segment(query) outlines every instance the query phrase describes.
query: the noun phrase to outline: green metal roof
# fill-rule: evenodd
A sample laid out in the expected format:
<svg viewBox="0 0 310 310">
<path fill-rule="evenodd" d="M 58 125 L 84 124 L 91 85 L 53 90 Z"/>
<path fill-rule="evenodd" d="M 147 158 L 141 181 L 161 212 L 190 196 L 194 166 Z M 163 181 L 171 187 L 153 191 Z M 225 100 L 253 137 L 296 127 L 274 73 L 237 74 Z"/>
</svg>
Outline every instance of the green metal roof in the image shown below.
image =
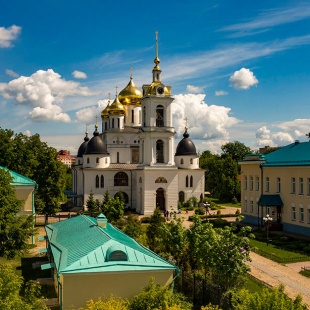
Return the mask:
<svg viewBox="0 0 310 310">
<path fill-rule="evenodd" d="M 50 246 L 52 251 L 56 267 L 59 273 L 105 272 L 110 272 L 140 270 L 174 270 L 179 271 L 176 266 L 166 261 L 150 250 L 140 244 L 133 239 L 108 223 L 105 229 L 97 225 L 96 219 L 85 215 L 81 215 L 56 223 L 50 224 L 45 227 Z M 114 260 L 117 254 L 112 261 L 109 258 L 113 249 L 116 251 L 123 251 L 127 260 Z"/>
<path fill-rule="evenodd" d="M 29 178 L 26 177 L 10 170 L 4 167 L 0 166 L 0 169 L 3 169 L 9 171 L 10 174 L 13 179 L 13 180 L 11 183 L 11 185 L 28 186 L 37 186 L 37 183 Z"/>
<path fill-rule="evenodd" d="M 283 203 L 281 198 L 279 194 L 274 194 L 272 195 L 261 195 L 258 202 L 258 205 L 263 206 L 283 206 Z"/>
<path fill-rule="evenodd" d="M 297 141 L 293 143 L 286 146 L 275 151 L 265 155 L 266 162 L 262 164 L 263 167 L 284 166 L 310 166 L 310 142 L 301 142 Z"/>
</svg>

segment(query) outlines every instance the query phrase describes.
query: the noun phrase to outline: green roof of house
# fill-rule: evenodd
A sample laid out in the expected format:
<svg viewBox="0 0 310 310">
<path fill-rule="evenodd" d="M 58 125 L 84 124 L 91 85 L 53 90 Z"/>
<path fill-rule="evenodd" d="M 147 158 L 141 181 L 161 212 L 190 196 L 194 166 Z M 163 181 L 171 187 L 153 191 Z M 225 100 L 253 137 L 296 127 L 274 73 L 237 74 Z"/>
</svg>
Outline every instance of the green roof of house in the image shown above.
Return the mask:
<svg viewBox="0 0 310 310">
<path fill-rule="evenodd" d="M 306 166 L 310 165 L 310 142 L 299 142 L 298 140 L 293 143 L 286 146 L 275 151 L 265 155 L 266 162 L 262 164 L 263 167 L 282 166 Z"/>
<path fill-rule="evenodd" d="M 11 185 L 15 186 L 19 185 L 20 186 L 37 186 L 37 183 L 29 178 L 26 177 L 22 175 L 8 169 L 4 167 L 0 166 L 0 169 L 3 169 L 9 171 L 10 174 L 13 179 L 11 183 Z"/>
<path fill-rule="evenodd" d="M 56 268 L 59 273 L 107 272 L 154 270 L 179 270 L 176 266 L 166 261 L 159 256 L 113 226 L 108 222 L 106 228 L 99 227 L 95 218 L 83 215 L 80 215 L 66 220 L 51 224 L 45 227 L 51 250 L 53 255 Z"/>
</svg>

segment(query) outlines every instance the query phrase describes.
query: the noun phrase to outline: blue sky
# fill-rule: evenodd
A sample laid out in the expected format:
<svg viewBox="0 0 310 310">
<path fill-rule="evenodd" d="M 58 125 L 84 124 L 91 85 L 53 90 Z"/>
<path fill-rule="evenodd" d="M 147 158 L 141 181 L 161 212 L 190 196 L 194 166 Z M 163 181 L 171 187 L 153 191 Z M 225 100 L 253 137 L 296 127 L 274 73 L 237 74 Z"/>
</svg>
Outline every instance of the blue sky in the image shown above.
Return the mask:
<svg viewBox="0 0 310 310">
<path fill-rule="evenodd" d="M 133 80 L 138 87 L 151 82 L 153 62 L 155 55 L 155 31 L 159 31 L 159 54 L 163 83 L 171 85 L 175 100 L 173 104 L 174 122 L 177 131 L 176 142 L 182 137 L 185 122 L 183 118 L 188 117 L 189 132 L 199 151 L 208 149 L 216 153 L 225 142 L 238 140 L 255 149 L 265 145 L 285 145 L 297 139 L 307 141 L 305 134 L 310 131 L 310 114 L 308 110 L 310 94 L 310 1 L 254 1 L 210 0 L 153 2 L 149 1 L 58 1 L 12 1 L 1 2 L 0 20 L 0 127 L 28 134 L 39 133 L 44 141 L 58 149 L 69 149 L 74 154 L 83 140 L 86 123 L 92 133 L 95 120 L 107 103 L 108 92 L 114 100 L 116 85 L 122 90 L 129 82 L 130 67 L 134 67 Z"/>
</svg>

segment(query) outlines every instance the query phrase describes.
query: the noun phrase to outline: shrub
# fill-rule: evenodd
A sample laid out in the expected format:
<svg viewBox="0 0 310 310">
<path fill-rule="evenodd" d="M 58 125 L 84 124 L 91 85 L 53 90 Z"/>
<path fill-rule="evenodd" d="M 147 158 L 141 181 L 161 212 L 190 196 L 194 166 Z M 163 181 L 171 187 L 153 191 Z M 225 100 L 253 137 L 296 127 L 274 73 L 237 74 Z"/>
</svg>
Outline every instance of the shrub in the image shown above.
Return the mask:
<svg viewBox="0 0 310 310">
<path fill-rule="evenodd" d="M 237 204 L 238 202 L 237 198 L 235 197 L 233 197 L 232 200 L 232 204 Z"/>
<path fill-rule="evenodd" d="M 198 215 L 204 215 L 205 213 L 205 209 L 201 207 L 199 207 L 199 208 L 195 210 L 195 214 Z"/>
</svg>

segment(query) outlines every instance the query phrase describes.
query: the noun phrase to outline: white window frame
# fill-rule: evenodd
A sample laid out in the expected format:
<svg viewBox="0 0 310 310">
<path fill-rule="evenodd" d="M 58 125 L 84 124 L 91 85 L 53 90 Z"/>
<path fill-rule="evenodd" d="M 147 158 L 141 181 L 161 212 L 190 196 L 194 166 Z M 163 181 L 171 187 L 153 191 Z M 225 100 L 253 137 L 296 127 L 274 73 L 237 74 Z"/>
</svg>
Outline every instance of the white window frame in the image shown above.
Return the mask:
<svg viewBox="0 0 310 310">
<path fill-rule="evenodd" d="M 251 213 L 255 212 L 254 211 L 254 203 L 252 199 L 251 201 Z"/>
<path fill-rule="evenodd" d="M 293 177 L 291 179 L 291 193 L 294 194 L 296 193 L 296 179 L 297 178 Z"/>
<path fill-rule="evenodd" d="M 307 195 L 310 195 L 310 178 L 307 178 Z"/>
<path fill-rule="evenodd" d="M 270 188 L 270 181 L 269 177 L 266 177 L 266 186 L 265 191 L 268 192 L 269 192 Z"/>
<path fill-rule="evenodd" d="M 247 211 L 247 206 L 248 208 L 247 204 L 247 200 L 245 197 L 244 204 L 244 209 L 246 213 Z"/>
<path fill-rule="evenodd" d="M 304 222 L 304 209 L 303 204 L 300 204 L 299 207 L 299 220 L 300 222 Z"/>
<path fill-rule="evenodd" d="M 250 176 L 250 191 L 253 191 L 254 181 L 253 176 Z"/>
<path fill-rule="evenodd" d="M 291 206 L 291 219 L 292 221 L 296 221 L 296 208 L 294 203 L 292 203 Z"/>
<path fill-rule="evenodd" d="M 304 193 L 304 185 L 303 178 L 299 178 L 299 195 L 303 195 Z"/>
<path fill-rule="evenodd" d="M 276 183 L 277 187 L 277 193 L 280 193 L 281 191 L 281 178 L 279 177 L 277 177 L 277 185 Z"/>
<path fill-rule="evenodd" d="M 247 190 L 247 176 L 245 176 L 243 177 L 244 181 L 244 188 L 243 186 L 244 190 Z"/>
<path fill-rule="evenodd" d="M 256 191 L 260 191 L 259 190 L 260 185 L 259 178 L 257 175 L 255 178 L 256 187 Z"/>
</svg>

